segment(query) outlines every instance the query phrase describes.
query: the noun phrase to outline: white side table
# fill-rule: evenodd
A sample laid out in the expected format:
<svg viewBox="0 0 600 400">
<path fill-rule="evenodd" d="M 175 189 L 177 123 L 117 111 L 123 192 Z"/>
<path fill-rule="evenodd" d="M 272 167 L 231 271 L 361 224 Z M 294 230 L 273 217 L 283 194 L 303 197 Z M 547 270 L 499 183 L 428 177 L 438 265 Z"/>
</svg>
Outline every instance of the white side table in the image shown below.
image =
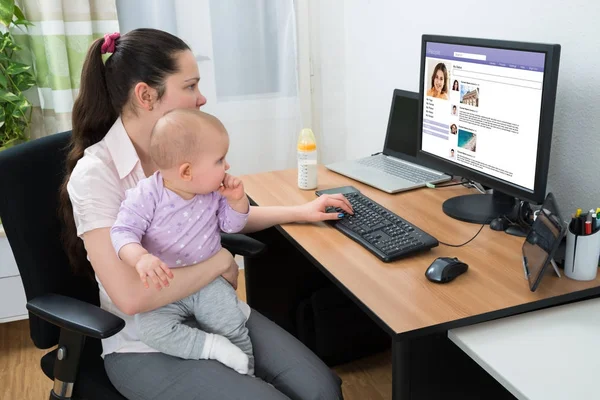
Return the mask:
<svg viewBox="0 0 600 400">
<path fill-rule="evenodd" d="M 600 388 L 597 381 L 600 376 L 600 298 L 593 299 L 545 309 L 452 330 L 447 333 L 449 338 L 516 397 L 521 400 L 589 400 L 600 399 Z"/>
<path fill-rule="evenodd" d="M 2 323 L 29 318 L 26 308 L 26 298 L 19 272 L 11 249 L 1 224 L 0 227 L 0 323 Z"/>
</svg>

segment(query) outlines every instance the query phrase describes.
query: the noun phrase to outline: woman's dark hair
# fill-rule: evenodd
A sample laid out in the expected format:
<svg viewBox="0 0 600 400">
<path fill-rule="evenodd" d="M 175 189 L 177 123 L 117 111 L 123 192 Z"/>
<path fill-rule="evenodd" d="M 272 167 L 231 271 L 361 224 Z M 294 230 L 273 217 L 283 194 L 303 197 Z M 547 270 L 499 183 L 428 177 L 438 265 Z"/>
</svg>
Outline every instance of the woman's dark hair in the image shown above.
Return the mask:
<svg viewBox="0 0 600 400">
<path fill-rule="evenodd" d="M 67 184 L 78 160 L 82 158 L 86 148 L 98 142 L 103 138 L 126 107 L 130 107 L 135 111 L 130 102 L 130 94 L 137 83 L 144 82 L 158 91 L 159 100 L 166 90 L 164 83 L 167 77 L 178 71 L 177 53 L 190 49 L 181 39 L 166 32 L 152 29 L 136 29 L 116 39 L 114 51 L 104 62 L 101 48 L 104 42 L 104 37 L 94 41 L 87 53 L 82 70 L 79 94 L 74 103 L 72 115 L 72 134 L 69 151 L 66 162 L 66 175 L 60 190 L 60 215 L 64 221 L 63 242 L 68 258 L 75 272 L 86 272 L 91 273 L 82 241 L 77 236 L 72 207 L 67 189 Z"/>
<path fill-rule="evenodd" d="M 459 90 L 459 85 L 458 80 L 454 80 L 453 86 L 453 90 Z"/>
<path fill-rule="evenodd" d="M 436 75 L 438 71 L 442 71 L 444 76 L 444 85 L 440 93 L 447 93 L 448 89 L 448 73 L 445 64 L 440 62 L 436 66 L 433 72 L 431 80 L 431 87 L 434 88 L 434 83 Z"/>
</svg>

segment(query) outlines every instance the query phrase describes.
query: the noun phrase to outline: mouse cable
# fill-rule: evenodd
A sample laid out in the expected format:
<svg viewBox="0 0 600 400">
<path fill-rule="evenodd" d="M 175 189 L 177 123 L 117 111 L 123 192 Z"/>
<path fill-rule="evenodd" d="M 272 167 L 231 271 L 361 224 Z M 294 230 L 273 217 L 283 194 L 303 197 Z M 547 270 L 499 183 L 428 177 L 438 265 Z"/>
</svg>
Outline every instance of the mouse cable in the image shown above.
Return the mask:
<svg viewBox="0 0 600 400">
<path fill-rule="evenodd" d="M 487 224 L 482 224 L 482 225 L 477 232 L 472 238 L 465 242 L 461 244 L 455 245 L 457 244 L 449 244 L 441 241 L 437 241 L 441 244 L 450 247 L 461 247 L 466 245 L 476 238 L 480 233 L 482 230 L 486 225 Z"/>
</svg>

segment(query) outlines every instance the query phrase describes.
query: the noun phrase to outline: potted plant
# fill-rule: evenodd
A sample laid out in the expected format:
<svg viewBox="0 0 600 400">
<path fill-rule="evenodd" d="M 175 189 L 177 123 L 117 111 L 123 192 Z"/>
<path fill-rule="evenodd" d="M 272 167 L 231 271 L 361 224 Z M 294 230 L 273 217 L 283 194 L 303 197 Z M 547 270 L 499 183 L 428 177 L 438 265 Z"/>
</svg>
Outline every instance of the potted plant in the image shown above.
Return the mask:
<svg viewBox="0 0 600 400">
<path fill-rule="evenodd" d="M 26 141 L 29 137 L 29 129 L 32 109 L 31 104 L 24 95 L 24 91 L 34 86 L 35 80 L 31 72 L 31 66 L 25 64 L 18 61 L 18 54 L 21 49 L 15 42 L 12 31 L 32 24 L 26 20 L 23 13 L 13 0 L 0 0 L 0 23 L 5 28 L 0 30 L 0 151 Z"/>
</svg>

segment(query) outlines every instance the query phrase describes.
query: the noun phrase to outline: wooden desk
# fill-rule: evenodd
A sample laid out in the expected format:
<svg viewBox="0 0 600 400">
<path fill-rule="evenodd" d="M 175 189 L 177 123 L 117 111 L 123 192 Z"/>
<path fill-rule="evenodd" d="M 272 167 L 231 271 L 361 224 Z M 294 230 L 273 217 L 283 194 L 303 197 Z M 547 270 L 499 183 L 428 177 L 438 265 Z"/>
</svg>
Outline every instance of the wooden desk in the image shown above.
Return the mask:
<svg viewBox="0 0 600 400">
<path fill-rule="evenodd" d="M 464 247 L 453 248 L 442 245 L 430 251 L 391 263 L 383 263 L 365 249 L 325 223 L 311 224 L 289 224 L 278 227 L 289 240 L 309 254 L 312 262 L 343 289 L 377 321 L 393 337 L 393 399 L 408 399 L 410 395 L 409 346 L 410 339 L 425 335 L 595 296 L 600 295 L 600 277 L 590 282 L 579 282 L 556 277 L 548 273 L 535 293 L 530 293 L 521 262 L 521 246 L 523 239 L 485 228 L 475 240 Z M 352 184 L 367 196 L 444 242 L 458 244 L 471 238 L 480 226 L 451 219 L 442 212 L 441 204 L 447 198 L 470 192 L 462 187 L 414 190 L 394 195 L 390 195 L 327 170 L 321 166 L 319 170 L 319 190 Z M 314 191 L 303 191 L 297 188 L 296 169 L 242 176 L 246 192 L 255 204 L 261 206 L 298 205 L 314 199 Z M 469 265 L 469 271 L 449 284 L 435 284 L 428 281 L 423 274 L 435 257 L 456 256 Z"/>
</svg>

